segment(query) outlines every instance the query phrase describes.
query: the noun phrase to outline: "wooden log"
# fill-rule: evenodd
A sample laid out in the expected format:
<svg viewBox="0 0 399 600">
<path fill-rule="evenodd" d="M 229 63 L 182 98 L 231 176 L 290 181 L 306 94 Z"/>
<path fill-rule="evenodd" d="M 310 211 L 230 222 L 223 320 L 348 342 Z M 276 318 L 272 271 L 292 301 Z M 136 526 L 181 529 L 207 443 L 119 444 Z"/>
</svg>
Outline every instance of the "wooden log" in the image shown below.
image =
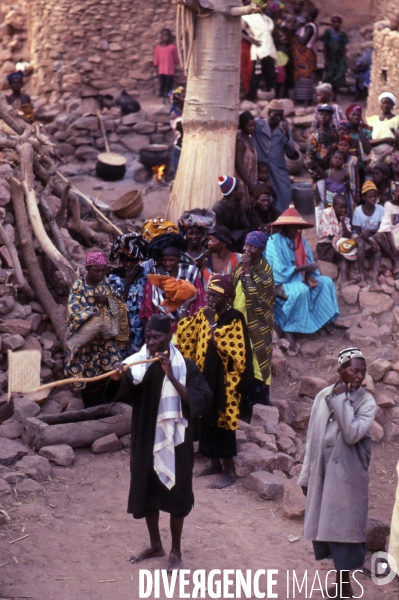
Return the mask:
<svg viewBox="0 0 399 600">
<path fill-rule="evenodd" d="M 7 248 L 11 257 L 17 281 L 17 286 L 25 295 L 25 296 L 31 300 L 33 300 L 35 296 L 34 292 L 24 276 L 22 270 L 17 251 L 15 245 L 11 241 L 6 232 L 3 226 L 0 221 L 0 239 Z"/>
</svg>

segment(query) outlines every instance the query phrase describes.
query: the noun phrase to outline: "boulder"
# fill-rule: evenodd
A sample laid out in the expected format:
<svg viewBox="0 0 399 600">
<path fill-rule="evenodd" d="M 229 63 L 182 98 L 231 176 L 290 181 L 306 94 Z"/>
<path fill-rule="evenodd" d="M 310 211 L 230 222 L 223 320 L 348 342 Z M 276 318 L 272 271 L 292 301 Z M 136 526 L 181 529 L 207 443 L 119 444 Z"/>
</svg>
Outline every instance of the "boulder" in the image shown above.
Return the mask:
<svg viewBox="0 0 399 600">
<path fill-rule="evenodd" d="M 290 519 L 299 519 L 303 518 L 305 512 L 306 498 L 303 493 L 301 488 L 298 484 L 298 477 L 294 477 L 287 481 L 284 487 L 283 506 L 283 511 L 285 516 Z"/>
<path fill-rule="evenodd" d="M 366 316 L 361 313 L 360 314 L 350 315 L 345 316 L 341 315 L 338 318 L 334 323 L 335 328 L 336 327 L 348 329 L 353 326 L 355 326 L 359 324 L 362 320 L 365 320 Z"/>
<path fill-rule="evenodd" d="M 236 434 L 236 443 L 239 444 L 246 442 L 246 440 L 247 440 L 245 431 L 240 429 L 237 429 Z M 123 445 L 122 439 L 121 437 L 121 441 Z"/>
<path fill-rule="evenodd" d="M 274 406 L 266 406 L 258 404 L 255 404 L 253 408 L 253 412 L 251 421 L 251 425 L 264 427 L 268 424 L 278 424 L 279 420 L 279 413 L 278 409 Z"/>
<path fill-rule="evenodd" d="M 149 144 L 149 138 L 147 135 L 143 135 L 133 133 L 123 136 L 121 141 L 126 148 L 132 152 L 139 153 L 141 149 L 146 148 Z"/>
<path fill-rule="evenodd" d="M 11 296 L 4 296 L 0 298 L 0 313 L 1 315 L 9 313 L 14 307 L 15 303 L 15 301 L 14 296 L 9 295 Z"/>
<path fill-rule="evenodd" d="M 248 490 L 257 492 L 263 500 L 275 500 L 283 497 L 284 489 L 284 485 L 287 480 L 286 476 L 282 472 L 276 471 L 273 473 L 262 471 L 257 471 L 248 475 L 245 481 L 244 485 Z"/>
<path fill-rule="evenodd" d="M 390 421 L 384 425 L 384 438 L 387 443 L 395 442 L 399 441 L 399 425 Z"/>
<path fill-rule="evenodd" d="M 288 363 L 282 351 L 278 348 L 273 348 L 272 365 L 272 373 L 275 377 L 279 377 L 283 376 L 286 371 Z"/>
<path fill-rule="evenodd" d="M 300 351 L 301 356 L 306 359 L 326 355 L 327 352 L 325 343 L 322 341 L 309 341 L 301 344 Z"/>
<path fill-rule="evenodd" d="M 375 415 L 375 421 L 381 425 L 383 428 L 384 426 L 386 421 L 385 416 L 385 412 L 382 408 L 377 405 Z"/>
<path fill-rule="evenodd" d="M 378 443 L 382 441 L 384 437 L 384 430 L 383 428 L 378 422 L 374 420 L 370 428 L 370 433 L 372 441 Z"/>
<path fill-rule="evenodd" d="M 20 335 L 24 337 L 31 333 L 32 328 L 31 325 L 28 321 L 21 319 L 8 319 L 6 320 L 0 319 L 0 333 L 4 333 L 12 335 L 16 334 Z"/>
<path fill-rule="evenodd" d="M 9 484 L 12 485 L 16 484 L 17 482 L 26 479 L 26 475 L 24 473 L 16 471 L 11 470 L 7 470 L 7 472 L 2 472 L 0 473 L 0 477 L 4 480 Z"/>
<path fill-rule="evenodd" d="M 302 464 L 296 464 L 290 469 L 289 474 L 290 478 L 295 477 L 299 477 L 301 473 L 302 469 Z"/>
<path fill-rule="evenodd" d="M 387 420 L 393 421 L 394 422 L 399 423 L 399 406 L 396 406 L 392 408 L 386 410 L 385 413 Z"/>
<path fill-rule="evenodd" d="M 364 347 L 374 345 L 378 345 L 380 342 L 378 336 L 378 331 L 373 338 L 373 332 L 370 332 L 368 329 L 357 326 L 354 326 L 346 330 L 345 337 L 349 339 L 352 344 L 357 346 Z"/>
<path fill-rule="evenodd" d="M 378 332 L 379 338 L 382 344 L 388 344 L 392 339 L 391 330 L 389 326 L 387 325 L 383 325 L 379 327 Z"/>
<path fill-rule="evenodd" d="M 138 134 L 151 134 L 155 132 L 156 130 L 156 124 L 151 122 L 146 121 L 142 121 L 142 122 L 135 124 L 132 128 L 133 132 L 137 133 Z"/>
<path fill-rule="evenodd" d="M 395 402 L 393 398 L 384 394 L 380 392 L 378 392 L 375 396 L 376 405 L 382 408 L 391 408 L 395 407 Z"/>
<path fill-rule="evenodd" d="M 359 296 L 360 288 L 358 285 L 349 285 L 344 288 L 343 289 L 341 293 L 343 299 L 345 303 L 349 305 L 353 305 L 357 304 Z"/>
<path fill-rule="evenodd" d="M 290 437 L 286 436 L 280 436 L 277 440 L 276 444 L 277 448 L 279 451 L 289 455 L 294 455 L 296 451 L 296 447 L 293 441 Z"/>
<path fill-rule="evenodd" d="M 372 394 L 373 395 L 374 395 L 376 390 L 374 382 L 370 374 L 367 373 L 365 378 L 362 384 L 362 387 Z"/>
<path fill-rule="evenodd" d="M 41 406 L 42 413 L 47 414 L 58 414 L 62 412 L 63 408 L 61 404 L 55 400 L 51 398 L 45 401 Z"/>
<path fill-rule="evenodd" d="M 398 373 L 394 371 L 388 371 L 384 376 L 383 381 L 386 385 L 390 385 L 397 386 L 399 385 L 399 373 Z"/>
<path fill-rule="evenodd" d="M 8 482 L 3 479 L 0 479 L 0 496 L 10 495 L 11 493 L 11 488 Z"/>
<path fill-rule="evenodd" d="M 43 482 L 47 480 L 51 472 L 51 466 L 47 458 L 40 456 L 35 455 L 33 456 L 26 456 L 21 459 L 16 465 L 16 470 L 20 471 L 29 477 L 39 482 Z"/>
<path fill-rule="evenodd" d="M 387 544 L 387 540 L 390 534 L 390 526 L 376 519 L 368 518 L 367 521 L 367 535 L 365 545 L 366 545 L 366 549 L 372 552 L 376 552 L 380 551 L 385 552 Z"/>
<path fill-rule="evenodd" d="M 271 404 L 277 408 L 279 413 L 279 420 L 288 425 L 291 425 L 293 417 L 292 411 L 288 401 L 280 399 L 271 399 Z M 274 432 L 268 429 L 267 433 L 274 433 Z"/>
<path fill-rule="evenodd" d="M 113 433 L 98 439 L 94 441 L 91 447 L 92 452 L 97 454 L 116 451 L 120 450 L 123 447 L 118 437 Z"/>
<path fill-rule="evenodd" d="M 297 436 L 294 430 L 287 424 L 283 422 L 278 424 L 276 429 L 277 435 L 277 437 L 283 436 L 291 438 L 294 442 Z"/>
<path fill-rule="evenodd" d="M 259 447 L 263 447 L 269 440 L 269 435 L 265 433 L 264 427 L 260 426 L 251 426 L 250 428 L 246 429 L 245 433 L 247 442 L 251 442 L 256 443 Z"/>
<path fill-rule="evenodd" d="M 35 417 L 40 411 L 40 407 L 37 403 L 30 400 L 24 397 L 14 399 L 14 411 L 13 420 L 18 421 L 21 423 L 27 418 L 31 417 Z"/>
<path fill-rule="evenodd" d="M 28 454 L 28 449 L 20 443 L 6 438 L 0 438 L 0 464 L 2 465 L 9 466 L 14 464 Z"/>
<path fill-rule="evenodd" d="M 392 312 L 388 311 L 389 312 L 382 313 L 377 316 L 377 320 L 379 327 L 383 326 L 384 325 L 388 326 L 391 332 L 393 332 L 396 330 L 397 326 L 395 318 Z"/>
<path fill-rule="evenodd" d="M 66 444 L 58 444 L 58 445 L 42 447 L 39 451 L 39 455 L 44 457 L 53 463 L 59 466 L 68 466 L 74 462 L 75 458 L 74 452 L 72 448 Z"/>
<path fill-rule="evenodd" d="M 32 493 L 41 495 L 45 493 L 44 492 L 42 485 L 32 479 L 27 478 L 23 480 L 16 483 L 16 490 L 19 495 L 34 494 Z"/>
<path fill-rule="evenodd" d="M 121 437 L 120 440 L 122 447 L 127 449 L 131 447 L 131 434 L 127 434 L 127 435 Z M 236 433 L 238 439 L 238 434 L 244 432 L 238 431 Z M 244 440 L 245 438 L 245 432 L 244 434 Z M 239 443 L 238 440 L 237 438 L 237 443 Z"/>
<path fill-rule="evenodd" d="M 12 335 L 3 337 L 2 342 L 2 352 L 5 353 L 9 350 L 13 351 L 23 346 L 25 342 L 24 338 L 20 335 L 18 334 L 14 334 L 16 335 Z"/>
<path fill-rule="evenodd" d="M 266 449 L 262 448 L 262 449 L 255 445 L 255 448 L 245 449 L 235 457 L 234 456 L 235 469 L 237 477 L 244 477 L 255 471 L 267 471 L 272 472 L 278 468 L 278 459 L 276 454 Z M 242 444 L 241 447 L 246 445 Z"/>
<path fill-rule="evenodd" d="M 311 405 L 300 402 L 290 402 L 290 405 L 293 412 L 293 417 L 292 426 L 299 429 L 307 429 L 311 413 L 312 407 Z"/>
<path fill-rule="evenodd" d="M 368 314 L 377 315 L 390 310 L 394 304 L 392 298 L 386 294 L 374 292 L 368 292 L 362 291 L 359 295 L 359 302 L 362 309 L 367 311 Z"/>
<path fill-rule="evenodd" d="M 22 432 L 22 423 L 9 419 L 3 423 L 0 427 L 0 437 L 11 439 L 16 439 L 20 437 Z"/>
<path fill-rule="evenodd" d="M 392 368 L 390 361 L 378 358 L 370 364 L 367 368 L 368 372 L 371 376 L 375 382 L 380 381 L 388 371 Z"/>
<path fill-rule="evenodd" d="M 301 377 L 300 385 L 298 393 L 301 396 L 308 396 L 313 398 L 323 389 L 328 386 L 327 382 L 323 379 L 316 377 L 306 376 Z"/>
<path fill-rule="evenodd" d="M 321 274 L 321 275 L 329 277 L 335 281 L 336 279 L 337 281 L 339 271 L 338 270 L 338 266 L 332 263 L 331 263 L 324 261 L 318 260 L 317 262 L 319 270 Z"/>
<path fill-rule="evenodd" d="M 279 451 L 278 455 L 279 465 L 279 469 L 284 472 L 289 473 L 290 469 L 293 467 L 294 463 L 295 462 L 293 458 L 287 454 Z"/>
</svg>

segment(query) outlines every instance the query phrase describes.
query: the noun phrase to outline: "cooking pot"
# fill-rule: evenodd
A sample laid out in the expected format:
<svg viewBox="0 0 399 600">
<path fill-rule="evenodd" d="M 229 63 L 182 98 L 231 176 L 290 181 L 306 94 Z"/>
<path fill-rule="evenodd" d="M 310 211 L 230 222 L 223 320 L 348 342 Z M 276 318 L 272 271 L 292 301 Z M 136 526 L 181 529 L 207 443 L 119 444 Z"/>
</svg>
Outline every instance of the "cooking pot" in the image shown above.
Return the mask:
<svg viewBox="0 0 399 600">
<path fill-rule="evenodd" d="M 142 164 L 147 167 L 150 168 L 162 165 L 168 163 L 169 151 L 169 147 L 164 144 L 153 144 L 141 149 L 139 155 L 139 159 Z"/>
</svg>

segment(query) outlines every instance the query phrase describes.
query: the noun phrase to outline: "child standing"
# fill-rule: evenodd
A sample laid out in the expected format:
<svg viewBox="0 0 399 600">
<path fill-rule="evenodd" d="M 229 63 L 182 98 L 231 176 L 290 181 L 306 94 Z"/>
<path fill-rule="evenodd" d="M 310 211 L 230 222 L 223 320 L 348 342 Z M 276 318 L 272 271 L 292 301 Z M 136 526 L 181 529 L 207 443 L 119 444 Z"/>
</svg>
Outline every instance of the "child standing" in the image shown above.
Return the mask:
<svg viewBox="0 0 399 600">
<path fill-rule="evenodd" d="M 166 98 L 173 85 L 173 77 L 175 73 L 175 65 L 179 63 L 178 55 L 176 46 L 172 42 L 172 34 L 170 30 L 165 28 L 161 32 L 161 42 L 155 47 L 153 64 L 158 68 L 159 84 L 159 97 Z"/>
</svg>

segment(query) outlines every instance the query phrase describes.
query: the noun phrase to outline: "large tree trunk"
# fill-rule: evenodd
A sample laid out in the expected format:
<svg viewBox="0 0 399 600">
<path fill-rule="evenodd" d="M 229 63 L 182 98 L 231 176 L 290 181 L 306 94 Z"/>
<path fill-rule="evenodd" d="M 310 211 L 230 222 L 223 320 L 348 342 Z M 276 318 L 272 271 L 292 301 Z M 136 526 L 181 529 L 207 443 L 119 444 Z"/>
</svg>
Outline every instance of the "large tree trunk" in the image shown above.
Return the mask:
<svg viewBox="0 0 399 600">
<path fill-rule="evenodd" d="M 215 10 L 209 14 L 197 16 L 195 22 L 195 33 L 188 68 L 188 76 L 183 119 L 184 140 L 178 170 L 168 204 L 167 217 L 175 223 L 182 211 L 198 207 L 211 207 L 220 197 L 218 182 L 218 176 L 227 174 L 234 175 L 235 141 L 238 121 L 239 101 L 239 77 L 241 26 L 239 17 L 226 16 L 223 11 L 228 12 L 232 4 L 238 4 L 236 0 L 212 0 Z M 250 10 L 240 8 L 246 12 L 254 12 Z"/>
</svg>

